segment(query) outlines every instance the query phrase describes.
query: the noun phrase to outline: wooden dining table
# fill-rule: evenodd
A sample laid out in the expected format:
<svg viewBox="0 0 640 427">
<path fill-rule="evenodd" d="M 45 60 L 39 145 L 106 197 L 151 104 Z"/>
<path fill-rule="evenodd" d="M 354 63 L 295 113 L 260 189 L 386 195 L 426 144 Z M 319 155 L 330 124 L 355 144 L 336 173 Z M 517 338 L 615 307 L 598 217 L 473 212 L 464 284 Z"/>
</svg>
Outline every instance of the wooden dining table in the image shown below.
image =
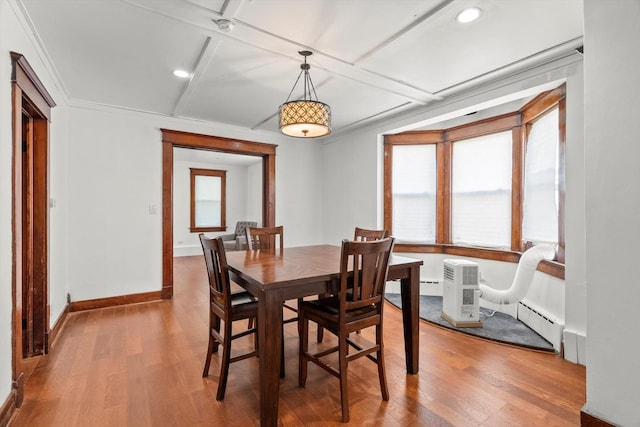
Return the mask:
<svg viewBox="0 0 640 427">
<path fill-rule="evenodd" d="M 340 272 L 339 262 L 341 250 L 339 246 L 327 245 L 316 245 L 279 249 L 268 251 L 244 251 L 228 252 L 226 256 L 231 279 L 258 298 L 259 313 L 258 318 L 258 343 L 260 386 L 260 426 L 277 426 L 282 349 L 283 302 L 308 296 L 334 292 L 338 284 Z M 423 261 L 393 254 L 390 260 L 388 280 L 400 279 L 406 366 L 407 374 L 416 374 L 418 370 L 419 328 L 419 271 Z"/>
</svg>

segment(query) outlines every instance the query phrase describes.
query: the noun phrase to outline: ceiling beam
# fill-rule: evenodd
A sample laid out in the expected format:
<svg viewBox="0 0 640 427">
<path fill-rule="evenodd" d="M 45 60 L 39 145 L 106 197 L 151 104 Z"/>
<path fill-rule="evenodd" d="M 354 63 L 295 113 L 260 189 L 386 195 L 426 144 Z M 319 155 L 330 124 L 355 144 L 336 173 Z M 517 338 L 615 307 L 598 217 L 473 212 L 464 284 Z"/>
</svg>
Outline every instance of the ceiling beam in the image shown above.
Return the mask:
<svg viewBox="0 0 640 427">
<path fill-rule="evenodd" d="M 204 74 L 220 43 L 220 38 L 214 41 L 211 37 L 207 37 L 194 66 L 192 74 L 174 108 L 173 115 L 175 117 L 180 117 L 185 107 L 188 103 L 191 97 L 196 90 Z"/>
</svg>

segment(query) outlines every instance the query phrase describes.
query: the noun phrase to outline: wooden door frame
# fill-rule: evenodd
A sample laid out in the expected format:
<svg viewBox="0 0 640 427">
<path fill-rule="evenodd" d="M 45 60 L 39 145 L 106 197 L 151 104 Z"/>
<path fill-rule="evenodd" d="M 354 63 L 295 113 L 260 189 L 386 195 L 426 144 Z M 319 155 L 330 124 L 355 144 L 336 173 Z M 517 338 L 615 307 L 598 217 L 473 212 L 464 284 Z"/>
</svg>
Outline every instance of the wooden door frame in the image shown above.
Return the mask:
<svg viewBox="0 0 640 427">
<path fill-rule="evenodd" d="M 163 299 L 171 299 L 173 295 L 173 147 L 215 151 L 236 154 L 262 157 L 262 222 L 265 227 L 275 226 L 275 158 L 277 145 L 198 134 L 165 129 L 161 129 L 162 133 L 162 269 L 162 287 L 161 294 Z"/>
<path fill-rule="evenodd" d="M 12 365 L 13 393 L 17 408 L 22 404 L 25 365 L 23 347 L 23 306 L 26 296 L 33 311 L 30 328 L 36 328 L 42 335 L 37 338 L 44 354 L 48 351 L 49 316 L 48 295 L 48 163 L 49 123 L 51 119 L 51 110 L 56 104 L 23 55 L 10 51 L 12 66 L 11 76 L 12 94 L 12 301 Z M 23 171 L 23 116 L 28 119 L 29 139 L 32 145 L 27 151 L 31 170 Z M 24 269 L 24 262 L 29 262 L 28 271 L 29 277 L 39 279 L 32 281 L 30 289 L 33 294 L 25 296 L 23 291 Z M 29 178 L 26 188 L 23 179 L 23 172 L 27 173 Z M 25 208 L 30 218 L 27 222 L 22 220 Z M 23 202 L 23 193 L 26 189 L 26 193 L 27 207 Z M 24 242 L 24 235 L 29 235 L 29 242 Z M 25 247 L 28 253 L 24 255 Z"/>
</svg>

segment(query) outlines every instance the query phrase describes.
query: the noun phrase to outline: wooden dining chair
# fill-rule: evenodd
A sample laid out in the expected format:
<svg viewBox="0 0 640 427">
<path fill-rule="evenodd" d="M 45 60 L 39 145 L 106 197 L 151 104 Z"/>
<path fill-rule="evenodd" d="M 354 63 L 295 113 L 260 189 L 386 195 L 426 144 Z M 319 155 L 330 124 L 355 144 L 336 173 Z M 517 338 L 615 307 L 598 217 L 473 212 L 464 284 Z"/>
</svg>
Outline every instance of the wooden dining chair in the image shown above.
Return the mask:
<svg viewBox="0 0 640 427">
<path fill-rule="evenodd" d="M 216 400 L 221 402 L 224 397 L 229 368 L 231 363 L 258 355 L 256 349 L 252 351 L 235 357 L 231 357 L 231 341 L 252 334 L 257 337 L 257 329 L 252 327 L 234 335 L 232 331 L 232 325 L 234 321 L 246 319 L 255 319 L 258 315 L 258 302 L 252 295 L 245 291 L 231 292 L 231 288 L 226 258 L 224 243 L 220 237 L 212 239 L 206 238 L 202 232 L 199 236 L 203 250 L 209 282 L 209 338 L 207 354 L 202 377 L 208 376 L 212 354 L 217 352 L 219 345 L 222 345 L 222 355 Z M 221 333 L 221 320 L 224 324 L 224 331 Z"/>
<path fill-rule="evenodd" d="M 388 236 L 388 232 L 385 228 L 380 230 L 364 229 L 359 227 L 355 227 L 354 238 L 355 241 L 364 241 L 377 240 L 385 238 Z M 317 342 L 319 343 L 323 341 L 323 328 L 318 327 L 317 332 Z M 325 297 L 329 295 L 327 294 L 322 296 Z M 360 333 L 360 330 L 355 332 Z"/>
<path fill-rule="evenodd" d="M 382 397 L 386 402 L 389 398 L 384 362 L 383 325 L 384 292 L 388 271 L 389 259 L 394 243 L 393 237 L 370 241 L 343 241 L 340 262 L 340 286 L 338 294 L 313 301 L 303 301 L 299 308 L 300 341 L 299 356 L 299 386 L 304 387 L 306 382 L 308 362 L 312 362 L 340 379 L 342 422 L 349 422 L 347 371 L 348 363 L 365 356 L 377 364 Z M 338 336 L 338 345 L 315 353 L 309 353 L 309 320 Z M 365 347 L 360 343 L 353 342 L 349 337 L 349 333 L 375 326 L 375 344 Z M 338 368 L 326 362 L 325 357 L 338 351 Z M 349 354 L 349 347 L 355 348 L 356 352 Z"/>
<path fill-rule="evenodd" d="M 264 227 L 260 228 L 256 227 L 250 227 L 246 228 L 246 236 L 249 250 L 280 250 L 284 248 L 283 226 L 276 226 L 274 227 Z M 282 306 L 297 314 L 297 308 L 287 304 L 285 300 Z M 289 323 L 297 321 L 297 317 L 284 320 L 284 323 Z"/>
<path fill-rule="evenodd" d="M 355 227 L 354 240 L 359 241 L 364 241 L 377 240 L 385 238 L 388 236 L 388 232 L 386 229 L 376 230 L 365 229 L 357 227 Z"/>
<path fill-rule="evenodd" d="M 274 227 L 247 227 L 245 230 L 248 248 L 250 250 L 267 250 L 282 249 L 284 245 L 283 226 L 276 226 Z"/>
<path fill-rule="evenodd" d="M 248 250 L 277 251 L 284 249 L 283 226 L 275 226 L 273 227 L 247 227 L 245 230 Z M 284 355 L 284 324 L 288 323 L 297 322 L 297 308 L 290 305 L 285 301 L 283 307 L 295 313 L 295 317 L 288 318 L 283 320 L 282 338 L 283 337 L 281 350 L 282 354 L 281 363 L 281 377 L 284 377 L 285 372 Z M 253 320 L 249 320 L 249 328 L 253 327 Z"/>
</svg>

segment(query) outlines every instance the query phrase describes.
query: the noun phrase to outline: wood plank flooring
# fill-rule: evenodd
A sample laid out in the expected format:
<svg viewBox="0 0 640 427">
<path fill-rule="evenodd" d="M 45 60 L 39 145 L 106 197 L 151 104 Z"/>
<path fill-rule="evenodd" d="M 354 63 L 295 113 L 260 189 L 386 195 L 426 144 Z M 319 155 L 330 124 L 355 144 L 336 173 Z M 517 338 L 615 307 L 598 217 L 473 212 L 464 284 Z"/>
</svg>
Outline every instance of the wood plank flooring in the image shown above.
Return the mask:
<svg viewBox="0 0 640 427">
<path fill-rule="evenodd" d="M 176 258 L 174 265 L 174 300 L 71 313 L 50 355 L 42 357 L 25 386 L 25 401 L 10 424 L 15 427 L 102 426 L 259 426 L 259 378 L 257 358 L 231 364 L 225 400 L 216 403 L 215 395 L 219 370 L 218 356 L 214 355 L 209 378 L 201 377 L 207 345 L 207 299 L 206 274 L 202 256 Z M 349 379 L 351 426 L 577 426 L 580 422 L 580 410 L 585 401 L 585 368 L 552 355 L 489 342 L 420 322 L 420 370 L 418 375 L 406 375 L 403 349 L 401 313 L 388 303 L 385 309 L 385 350 L 390 399 L 387 403 L 381 400 L 375 365 L 364 358 L 349 365 Z M 283 426 L 341 426 L 338 380 L 310 364 L 306 388 L 297 386 L 297 360 L 298 342 L 296 324 L 287 324 L 285 334 L 286 377 L 281 381 L 279 422 Z M 253 346 L 251 337 L 233 342 L 238 352 Z M 325 334 L 325 341 L 332 342 L 332 334 Z"/>
</svg>

